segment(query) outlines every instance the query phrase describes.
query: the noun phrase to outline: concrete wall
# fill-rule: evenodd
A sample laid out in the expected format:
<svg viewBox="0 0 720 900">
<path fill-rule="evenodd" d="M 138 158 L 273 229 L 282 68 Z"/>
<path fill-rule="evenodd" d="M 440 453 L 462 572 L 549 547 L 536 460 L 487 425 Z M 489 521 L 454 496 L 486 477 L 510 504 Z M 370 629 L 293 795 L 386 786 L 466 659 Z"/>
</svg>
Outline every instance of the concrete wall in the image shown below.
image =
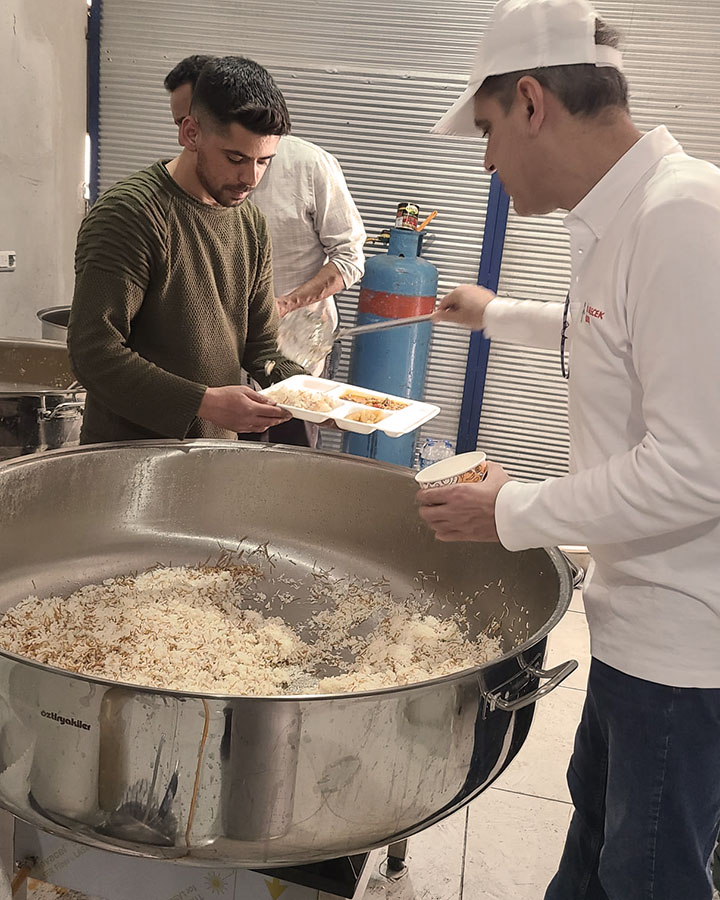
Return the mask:
<svg viewBox="0 0 720 900">
<path fill-rule="evenodd" d="M 0 181 L 0 250 L 16 250 L 17 258 L 15 272 L 0 272 L 0 336 L 40 337 L 40 327 L 35 313 L 42 307 L 70 304 L 73 284 L 73 258 L 76 233 L 83 215 L 84 139 L 86 128 L 86 50 L 87 0 L 2 0 L 0 7 Z"/>
</svg>

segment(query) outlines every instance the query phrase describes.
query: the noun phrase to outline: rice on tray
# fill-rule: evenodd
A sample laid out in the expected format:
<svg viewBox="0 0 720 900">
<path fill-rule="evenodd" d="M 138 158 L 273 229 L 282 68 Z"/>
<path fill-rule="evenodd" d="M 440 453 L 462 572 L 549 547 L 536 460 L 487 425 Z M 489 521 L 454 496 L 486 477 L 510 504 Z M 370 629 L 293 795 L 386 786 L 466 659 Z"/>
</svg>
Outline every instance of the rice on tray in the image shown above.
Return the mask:
<svg viewBox="0 0 720 900">
<path fill-rule="evenodd" d="M 314 412 L 329 412 L 339 406 L 340 402 L 328 396 L 324 392 L 301 389 L 293 389 L 282 386 L 269 390 L 266 395 L 277 403 Z"/>
<path fill-rule="evenodd" d="M 314 577 L 309 587 L 310 602 L 319 608 L 294 627 L 279 616 L 263 614 L 271 604 L 256 584 L 265 574 L 255 565 L 160 568 L 134 576 L 122 576 L 82 587 L 65 599 L 28 597 L 0 618 L 0 648 L 37 661 L 87 675 L 163 689 L 241 695 L 274 695 L 300 693 L 344 693 L 418 682 L 487 662 L 501 653 L 499 638 L 483 634 L 470 641 L 458 615 L 441 620 L 426 613 L 427 601 L 419 604 L 417 596 L 398 602 L 384 586 L 346 578 Z M 300 583 L 282 576 L 270 582 L 274 587 L 300 588 Z M 275 596 L 281 606 L 296 600 L 291 591 L 278 589 Z"/>
</svg>

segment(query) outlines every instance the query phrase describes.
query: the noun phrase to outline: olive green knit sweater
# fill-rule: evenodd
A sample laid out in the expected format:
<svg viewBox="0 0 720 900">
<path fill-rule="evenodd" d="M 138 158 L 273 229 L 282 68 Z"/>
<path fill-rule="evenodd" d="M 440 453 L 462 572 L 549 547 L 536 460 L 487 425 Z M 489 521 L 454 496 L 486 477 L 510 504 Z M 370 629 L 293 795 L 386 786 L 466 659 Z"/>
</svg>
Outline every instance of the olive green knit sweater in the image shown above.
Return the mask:
<svg viewBox="0 0 720 900">
<path fill-rule="evenodd" d="M 81 439 L 83 443 L 164 437 L 236 438 L 235 434 L 196 417 L 206 387 L 240 383 L 242 367 L 264 386 L 270 382 L 263 370 L 267 361 L 274 359 L 273 382 L 303 370 L 279 354 L 276 343 L 278 319 L 273 296 L 270 240 L 264 216 L 247 200 L 238 209 L 204 205 L 179 187 L 161 161 L 110 188 L 97 202 L 81 225 L 76 250 L 76 278 L 67 345 L 75 373 L 88 392 Z"/>
</svg>

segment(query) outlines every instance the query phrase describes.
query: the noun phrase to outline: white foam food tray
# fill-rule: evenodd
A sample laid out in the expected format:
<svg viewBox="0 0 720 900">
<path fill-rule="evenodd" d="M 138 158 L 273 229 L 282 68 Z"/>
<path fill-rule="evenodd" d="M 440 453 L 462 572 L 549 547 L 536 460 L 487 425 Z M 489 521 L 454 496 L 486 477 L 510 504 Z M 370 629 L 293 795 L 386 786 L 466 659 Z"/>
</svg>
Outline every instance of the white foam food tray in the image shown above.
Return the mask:
<svg viewBox="0 0 720 900">
<path fill-rule="evenodd" d="M 287 410 L 296 418 L 318 424 L 330 420 L 335 421 L 340 429 L 359 434 L 368 435 L 375 431 L 381 431 L 391 438 L 400 437 L 415 430 L 439 414 L 440 408 L 434 405 L 330 380 L 302 375 L 295 375 L 259 392 L 273 399 L 278 390 L 283 388 L 294 391 L 305 391 L 325 395 L 334 405 L 330 411 L 314 411 L 278 401 L 278 405 Z M 372 404 L 384 401 L 402 404 L 401 409 L 381 409 Z M 374 421 L 359 421 L 357 417 L 361 418 L 371 416 Z"/>
</svg>

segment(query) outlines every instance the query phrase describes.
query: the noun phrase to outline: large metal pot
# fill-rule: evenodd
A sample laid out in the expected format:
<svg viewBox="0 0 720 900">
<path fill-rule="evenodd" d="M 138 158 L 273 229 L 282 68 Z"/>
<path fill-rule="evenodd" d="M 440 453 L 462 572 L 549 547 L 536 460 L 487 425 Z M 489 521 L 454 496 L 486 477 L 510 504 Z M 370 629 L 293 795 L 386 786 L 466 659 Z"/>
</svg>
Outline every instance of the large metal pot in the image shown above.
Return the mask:
<svg viewBox="0 0 720 900">
<path fill-rule="evenodd" d="M 0 460 L 46 450 L 76 445 L 79 441 L 85 397 L 83 389 L 77 385 L 73 375 L 66 345 L 53 341 L 21 339 L 0 339 Z"/>
<path fill-rule="evenodd" d="M 43 339 L 53 340 L 66 342 L 69 319 L 71 307 L 67 306 L 61 306 L 42 309 L 37 312 L 37 316 L 41 323 L 41 334 Z"/>
<path fill-rule="evenodd" d="M 295 564 L 287 572 L 309 571 L 316 564 L 376 580 L 382 572 L 401 595 L 416 587 L 418 571 L 436 574 L 437 616 L 478 592 L 467 617 L 478 630 L 497 617 L 508 652 L 492 664 L 410 686 L 358 694 L 267 698 L 187 694 L 124 685 L 75 675 L 0 652 L 0 804 L 32 825 L 96 846 L 195 864 L 258 867 L 310 862 L 370 849 L 411 834 L 451 814 L 485 789 L 516 755 L 530 730 L 534 702 L 576 667 L 572 660 L 550 673 L 541 672 L 547 636 L 568 607 L 572 590 L 568 567 L 557 550 L 510 553 L 498 545 L 438 544 L 418 518 L 411 472 L 392 466 L 338 455 L 257 444 L 163 441 L 107 445 L 41 455 L 0 465 L 0 608 L 6 609 L 28 595 L 65 595 L 83 584 L 158 564 L 197 564 L 247 535 L 248 544 L 265 543 Z M 150 782 L 165 819 L 142 814 Z M 277 612 L 287 617 L 308 615 L 300 601 Z"/>
</svg>

